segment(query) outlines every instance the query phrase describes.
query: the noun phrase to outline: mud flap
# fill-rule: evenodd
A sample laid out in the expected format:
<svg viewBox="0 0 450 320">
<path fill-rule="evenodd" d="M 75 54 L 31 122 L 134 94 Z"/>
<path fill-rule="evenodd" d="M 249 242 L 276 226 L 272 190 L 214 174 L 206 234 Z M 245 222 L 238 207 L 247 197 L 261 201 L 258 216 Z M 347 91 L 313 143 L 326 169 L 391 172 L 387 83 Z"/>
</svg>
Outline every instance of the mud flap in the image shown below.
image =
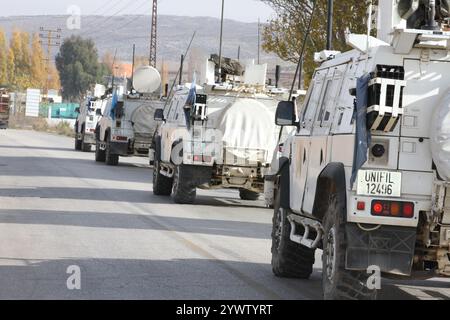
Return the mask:
<svg viewBox="0 0 450 320">
<path fill-rule="evenodd" d="M 110 145 L 111 150 L 111 154 L 123 155 L 127 155 L 128 153 L 128 143 L 121 143 L 111 142 Z"/>
<path fill-rule="evenodd" d="M 381 272 L 400 275 L 410 275 L 413 261 L 416 237 L 416 228 L 392 226 L 384 226 L 372 231 L 365 231 L 358 227 L 358 225 L 353 223 L 347 223 L 346 228 L 347 247 L 346 256 L 346 269 L 351 270 L 366 270 L 370 266 L 378 266 Z"/>
</svg>

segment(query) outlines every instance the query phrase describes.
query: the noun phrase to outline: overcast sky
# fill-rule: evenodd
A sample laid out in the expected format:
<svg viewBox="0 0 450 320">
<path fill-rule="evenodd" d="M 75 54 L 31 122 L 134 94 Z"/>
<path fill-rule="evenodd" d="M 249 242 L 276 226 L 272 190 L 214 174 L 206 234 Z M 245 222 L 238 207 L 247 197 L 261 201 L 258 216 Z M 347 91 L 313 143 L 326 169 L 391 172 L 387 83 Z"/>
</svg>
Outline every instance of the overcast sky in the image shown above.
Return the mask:
<svg viewBox="0 0 450 320">
<path fill-rule="evenodd" d="M 152 0 L 37 0 L 1 0 L 2 4 L 0 16 L 29 15 L 60 14 L 66 14 L 70 5 L 75 5 L 80 8 L 82 14 L 97 14 L 109 16 L 124 14 L 150 14 Z M 159 0 L 159 14 L 195 16 L 203 16 L 220 17 L 221 5 L 221 0 Z M 272 9 L 258 0 L 225 0 L 225 14 L 226 18 L 247 22 L 254 22 L 258 20 L 265 21 L 273 15 Z"/>
</svg>

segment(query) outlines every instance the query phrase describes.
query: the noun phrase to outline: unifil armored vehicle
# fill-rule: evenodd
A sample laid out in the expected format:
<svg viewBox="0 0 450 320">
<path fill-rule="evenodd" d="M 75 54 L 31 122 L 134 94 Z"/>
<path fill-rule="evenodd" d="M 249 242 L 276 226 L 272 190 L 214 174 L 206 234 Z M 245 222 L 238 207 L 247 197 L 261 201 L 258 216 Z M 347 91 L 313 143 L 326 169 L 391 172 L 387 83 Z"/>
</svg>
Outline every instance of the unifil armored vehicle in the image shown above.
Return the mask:
<svg viewBox="0 0 450 320">
<path fill-rule="evenodd" d="M 119 156 L 138 156 L 147 157 L 152 140 L 153 134 L 156 128 L 156 123 L 153 119 L 153 115 L 161 102 L 152 94 L 160 88 L 161 80 L 159 72 L 155 69 L 147 66 L 138 68 L 133 75 L 133 88 L 129 91 L 127 83 L 123 85 L 114 85 L 112 95 L 109 99 L 101 118 L 97 125 L 95 132 L 96 136 L 96 147 L 95 160 L 99 162 L 106 162 L 107 165 L 117 165 L 119 161 Z"/>
<path fill-rule="evenodd" d="M 81 150 L 85 152 L 91 151 L 91 146 L 96 144 L 95 133 L 95 129 L 100 118 L 106 107 L 107 99 L 105 95 L 106 91 L 105 87 L 103 85 L 97 84 L 94 89 L 94 93 L 89 95 L 86 100 L 86 104 L 82 105 L 78 109 L 78 116 L 75 125 L 75 150 Z"/>
<path fill-rule="evenodd" d="M 293 102 L 282 102 L 277 109 L 276 124 L 295 127 L 296 131 L 284 144 L 277 177 L 272 239 L 272 265 L 275 276 L 308 278 L 312 271 L 316 248 L 323 248 L 323 292 L 326 299 L 356 299 L 375 298 L 379 284 L 379 274 L 414 277 L 418 275 L 450 276 L 450 29 L 446 22 L 449 16 L 449 1 L 396 1 L 379 1 L 378 32 L 377 38 L 364 35 L 348 34 L 347 42 L 355 49 L 345 53 L 324 52 L 316 56 L 323 61 L 316 70 L 304 104 L 297 107 Z"/>
<path fill-rule="evenodd" d="M 192 84 L 179 86 L 170 102 L 164 109 L 157 110 L 155 118 L 161 122 L 155 135 L 153 191 L 157 195 L 172 195 L 175 202 L 189 204 L 194 202 L 197 188 L 211 189 L 216 188 L 229 188 L 239 190 L 241 200 L 257 200 L 264 189 L 264 176 L 270 164 L 279 129 L 273 121 L 278 101 L 266 93 L 265 86 L 267 65 L 248 65 L 243 78 L 241 72 L 223 71 L 220 83 L 216 83 L 215 75 L 216 65 L 213 55 L 207 62 L 204 72 L 199 72 L 201 86 L 196 85 L 194 80 Z M 229 70 L 236 69 L 237 64 L 229 63 Z"/>
</svg>

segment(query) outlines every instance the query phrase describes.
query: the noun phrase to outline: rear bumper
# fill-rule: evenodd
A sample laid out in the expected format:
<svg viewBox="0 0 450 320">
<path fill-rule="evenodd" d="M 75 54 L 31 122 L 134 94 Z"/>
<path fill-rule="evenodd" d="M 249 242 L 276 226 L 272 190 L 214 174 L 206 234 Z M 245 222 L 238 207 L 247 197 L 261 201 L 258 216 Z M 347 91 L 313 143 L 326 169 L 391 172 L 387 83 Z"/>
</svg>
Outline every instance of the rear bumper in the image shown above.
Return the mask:
<svg viewBox="0 0 450 320">
<path fill-rule="evenodd" d="M 265 168 L 261 167 L 241 167 L 225 165 L 224 166 L 218 167 L 215 173 L 214 179 L 220 183 L 221 187 L 228 188 L 241 188 L 249 190 L 260 193 L 264 193 L 264 172 Z"/>
</svg>

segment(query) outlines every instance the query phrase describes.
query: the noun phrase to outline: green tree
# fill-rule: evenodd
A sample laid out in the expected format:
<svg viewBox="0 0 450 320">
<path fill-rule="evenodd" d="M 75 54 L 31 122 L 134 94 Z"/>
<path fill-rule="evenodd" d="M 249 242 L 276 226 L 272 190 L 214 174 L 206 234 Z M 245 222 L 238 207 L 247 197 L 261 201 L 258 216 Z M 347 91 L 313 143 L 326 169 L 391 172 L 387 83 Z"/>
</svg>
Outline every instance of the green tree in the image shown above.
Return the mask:
<svg viewBox="0 0 450 320">
<path fill-rule="evenodd" d="M 0 29 L 0 85 L 4 85 L 8 84 L 8 69 L 7 71 L 8 63 L 7 65 L 8 59 L 8 49 L 6 41 L 6 37 L 4 32 L 3 29 Z"/>
<path fill-rule="evenodd" d="M 308 83 L 316 66 L 313 59 L 314 53 L 324 50 L 326 46 L 327 24 L 327 0 L 260 0 L 270 6 L 276 11 L 276 17 L 268 22 L 263 31 L 263 47 L 265 51 L 277 54 L 282 60 L 298 63 L 300 56 L 300 52 L 312 11 L 314 1 L 317 1 L 315 11 L 312 22 L 312 29 L 306 45 L 304 60 L 304 66 L 305 80 Z M 354 33 L 365 33 L 367 22 L 366 14 L 368 6 L 368 0 L 357 1 L 349 0 L 334 1 L 333 26 L 333 50 L 344 51 L 349 49 L 345 41 L 345 36 L 347 29 Z"/>
<path fill-rule="evenodd" d="M 104 70 L 101 66 L 99 62 L 97 50 L 94 43 L 91 39 L 84 39 L 78 36 L 72 36 L 64 41 L 56 58 L 56 65 L 60 78 L 63 92 L 63 97 L 68 100 L 73 99 L 82 99 L 85 92 L 89 87 L 102 79 Z"/>
</svg>

